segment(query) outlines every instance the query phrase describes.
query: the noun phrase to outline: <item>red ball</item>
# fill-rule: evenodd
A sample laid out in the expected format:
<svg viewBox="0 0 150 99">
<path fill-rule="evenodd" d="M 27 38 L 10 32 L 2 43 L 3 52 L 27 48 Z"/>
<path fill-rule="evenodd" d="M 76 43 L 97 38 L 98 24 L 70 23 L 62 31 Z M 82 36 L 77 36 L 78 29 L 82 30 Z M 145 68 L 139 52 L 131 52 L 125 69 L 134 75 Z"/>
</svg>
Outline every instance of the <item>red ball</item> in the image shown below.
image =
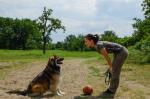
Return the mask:
<svg viewBox="0 0 150 99">
<path fill-rule="evenodd" d="M 84 88 L 83 86 L 83 91 L 84 95 L 91 95 L 93 93 L 93 89 L 92 86 L 88 85 L 87 84 Z"/>
</svg>

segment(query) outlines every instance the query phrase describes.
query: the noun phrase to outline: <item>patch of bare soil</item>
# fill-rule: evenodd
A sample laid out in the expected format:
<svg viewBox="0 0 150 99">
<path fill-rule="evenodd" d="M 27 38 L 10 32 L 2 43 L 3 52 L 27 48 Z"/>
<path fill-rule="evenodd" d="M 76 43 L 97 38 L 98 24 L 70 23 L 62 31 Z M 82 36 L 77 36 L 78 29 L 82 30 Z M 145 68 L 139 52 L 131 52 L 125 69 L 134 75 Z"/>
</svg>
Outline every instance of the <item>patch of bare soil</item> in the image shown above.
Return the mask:
<svg viewBox="0 0 150 99">
<path fill-rule="evenodd" d="M 104 81 L 105 80 L 101 77 L 92 76 L 94 72 L 91 73 L 91 71 L 89 68 L 89 64 L 83 61 L 87 61 L 87 59 L 67 59 L 69 60 L 64 60 L 64 64 L 62 66 L 62 81 L 60 85 L 61 92 L 62 91 L 66 93 L 64 96 L 55 96 L 51 97 L 50 95 L 47 95 L 41 99 L 44 99 L 89 99 L 100 99 L 95 97 L 93 97 L 99 94 L 101 91 L 105 90 L 107 86 L 105 86 Z M 5 92 L 12 90 L 25 90 L 32 79 L 45 68 L 46 62 L 35 62 L 33 63 L 27 64 L 27 66 L 28 68 L 21 70 L 14 71 L 8 74 L 6 78 L 4 80 L 0 80 L 0 99 L 30 99 L 30 97 L 13 94 L 8 94 Z M 123 79 L 121 79 L 120 86 L 118 89 L 115 99 L 150 99 L 150 89 L 140 84 L 133 81 L 127 81 Z M 82 94 L 82 90 L 83 86 L 87 85 L 90 82 L 94 88 L 94 96 L 84 97 L 80 96 Z M 98 63 L 95 64 L 92 64 L 97 66 L 95 68 L 98 68 L 102 74 L 104 71 L 105 66 Z M 3 65 L 7 65 L 5 62 Z M 95 70 L 93 67 L 92 69 Z"/>
<path fill-rule="evenodd" d="M 82 62 L 85 60 L 83 59 L 68 59 L 70 60 L 65 60 L 63 65 L 62 66 L 62 81 L 60 86 L 61 90 L 62 91 L 66 93 L 64 96 L 59 96 L 49 97 L 49 96 L 42 98 L 45 99 L 49 99 L 47 98 L 56 99 L 73 99 L 75 95 L 76 96 L 80 95 L 82 92 L 82 88 L 86 83 L 86 78 L 88 74 L 88 70 L 87 66 L 82 64 Z M 42 63 L 37 62 L 29 64 L 28 63 L 28 68 L 24 70 L 20 71 L 16 71 L 9 73 L 7 77 L 3 80 L 0 80 L 0 99 L 30 99 L 30 97 L 26 96 L 17 95 L 15 94 L 11 94 L 11 95 L 6 93 L 7 91 L 14 90 L 22 90 L 26 89 L 30 81 L 40 72 L 45 68 L 46 63 Z"/>
</svg>

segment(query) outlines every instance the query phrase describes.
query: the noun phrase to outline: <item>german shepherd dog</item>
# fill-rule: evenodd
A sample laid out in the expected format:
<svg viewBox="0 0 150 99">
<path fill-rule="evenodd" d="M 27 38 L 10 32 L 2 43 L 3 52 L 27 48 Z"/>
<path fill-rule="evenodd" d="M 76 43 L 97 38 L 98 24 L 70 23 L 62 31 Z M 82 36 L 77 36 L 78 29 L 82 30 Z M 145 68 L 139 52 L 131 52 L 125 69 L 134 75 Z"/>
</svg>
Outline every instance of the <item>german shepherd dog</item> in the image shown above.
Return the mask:
<svg viewBox="0 0 150 99">
<path fill-rule="evenodd" d="M 64 61 L 64 58 L 60 58 L 56 56 L 54 56 L 50 58 L 49 59 L 45 69 L 34 78 L 29 84 L 27 88 L 27 90 L 21 91 L 10 91 L 6 93 L 12 94 L 14 93 L 20 95 L 25 95 L 23 96 L 27 95 L 32 97 L 33 95 L 33 97 L 38 96 L 43 96 L 44 93 L 48 91 L 51 91 L 53 95 L 61 95 L 65 94 L 61 92 L 59 88 L 60 76 L 61 68 L 60 64 L 61 66 L 63 59 Z"/>
</svg>

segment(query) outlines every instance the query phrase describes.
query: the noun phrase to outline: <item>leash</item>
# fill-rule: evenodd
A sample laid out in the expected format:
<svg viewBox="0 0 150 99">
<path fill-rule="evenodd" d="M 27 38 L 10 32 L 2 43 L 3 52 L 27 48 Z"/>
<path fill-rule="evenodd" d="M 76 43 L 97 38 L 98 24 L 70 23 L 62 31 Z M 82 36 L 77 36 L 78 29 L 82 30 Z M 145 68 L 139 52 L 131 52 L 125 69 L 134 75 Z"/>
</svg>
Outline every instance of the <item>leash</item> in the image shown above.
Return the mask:
<svg viewBox="0 0 150 99">
<path fill-rule="evenodd" d="M 105 84 L 108 85 L 110 84 L 110 82 L 112 75 L 109 70 L 109 69 L 104 73 L 105 77 Z"/>
</svg>

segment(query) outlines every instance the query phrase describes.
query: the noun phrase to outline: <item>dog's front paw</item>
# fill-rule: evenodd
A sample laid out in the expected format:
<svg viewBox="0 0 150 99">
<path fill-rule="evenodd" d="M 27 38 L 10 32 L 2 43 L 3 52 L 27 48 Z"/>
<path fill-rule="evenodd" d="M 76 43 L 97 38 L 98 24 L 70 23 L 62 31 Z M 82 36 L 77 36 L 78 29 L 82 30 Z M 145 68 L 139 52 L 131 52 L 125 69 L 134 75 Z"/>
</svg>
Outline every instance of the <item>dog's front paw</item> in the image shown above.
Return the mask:
<svg viewBox="0 0 150 99">
<path fill-rule="evenodd" d="M 61 92 L 60 90 L 57 90 L 57 95 L 61 96 L 65 95 L 65 92 Z"/>
</svg>

